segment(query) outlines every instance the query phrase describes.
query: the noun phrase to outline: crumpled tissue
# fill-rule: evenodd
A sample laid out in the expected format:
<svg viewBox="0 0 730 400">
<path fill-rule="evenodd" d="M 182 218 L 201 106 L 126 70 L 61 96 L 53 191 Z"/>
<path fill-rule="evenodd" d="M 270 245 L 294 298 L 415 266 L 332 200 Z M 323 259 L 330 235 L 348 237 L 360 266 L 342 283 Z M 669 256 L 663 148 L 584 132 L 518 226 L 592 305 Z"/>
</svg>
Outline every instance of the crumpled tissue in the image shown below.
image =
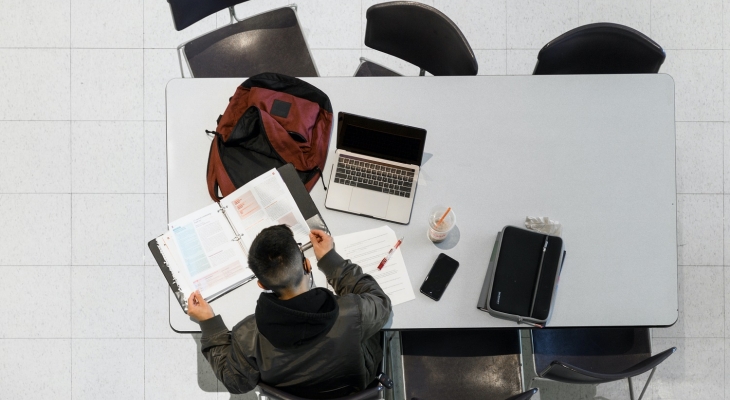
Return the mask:
<svg viewBox="0 0 730 400">
<path fill-rule="evenodd" d="M 527 216 L 525 220 L 525 227 L 528 229 L 540 232 L 546 234 L 560 237 L 562 233 L 562 226 L 559 221 L 552 220 L 547 217 L 535 217 Z"/>
</svg>

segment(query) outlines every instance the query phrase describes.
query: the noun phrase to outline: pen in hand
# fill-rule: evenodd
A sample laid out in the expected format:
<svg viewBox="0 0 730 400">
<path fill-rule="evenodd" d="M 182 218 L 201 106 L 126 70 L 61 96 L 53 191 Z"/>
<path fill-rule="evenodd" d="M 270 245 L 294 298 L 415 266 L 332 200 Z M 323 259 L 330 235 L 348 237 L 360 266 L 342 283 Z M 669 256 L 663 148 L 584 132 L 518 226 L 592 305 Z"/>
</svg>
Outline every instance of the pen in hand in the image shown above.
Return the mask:
<svg viewBox="0 0 730 400">
<path fill-rule="evenodd" d="M 404 237 L 401 237 L 396 243 L 390 250 L 380 263 L 376 269 L 381 270 L 383 267 L 391 257 L 394 252 L 396 251 L 403 241 Z"/>
</svg>

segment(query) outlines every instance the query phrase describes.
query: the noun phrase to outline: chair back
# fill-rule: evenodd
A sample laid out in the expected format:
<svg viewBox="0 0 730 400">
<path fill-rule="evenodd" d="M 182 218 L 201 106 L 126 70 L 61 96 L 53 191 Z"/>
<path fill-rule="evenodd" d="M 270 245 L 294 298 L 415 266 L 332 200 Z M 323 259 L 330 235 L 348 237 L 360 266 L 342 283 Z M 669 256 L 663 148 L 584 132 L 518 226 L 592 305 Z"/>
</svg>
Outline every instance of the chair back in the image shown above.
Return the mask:
<svg viewBox="0 0 730 400">
<path fill-rule="evenodd" d="M 440 76 L 457 75 L 476 75 L 478 68 L 475 56 L 467 40 L 457 26 L 445 15 L 433 7 L 419 3 L 406 1 L 394 1 L 371 6 L 366 13 L 367 22 L 364 45 L 405 60 L 434 75 Z"/>
<path fill-rule="evenodd" d="M 311 400 L 309 399 L 289 394 L 282 390 L 260 382 L 258 385 L 261 390 L 261 395 L 266 396 L 268 400 Z M 360 392 L 350 395 L 342 397 L 337 397 L 332 399 L 339 400 L 377 400 L 380 396 L 380 392 L 384 390 L 383 386 L 378 385 L 378 386 L 366 389 Z"/>
<path fill-rule="evenodd" d="M 168 0 L 172 12 L 175 29 L 178 31 L 182 30 L 202 19 L 221 10 L 231 7 L 249 0 Z"/>
<path fill-rule="evenodd" d="M 662 362 L 677 349 L 672 348 L 651 357 L 651 345 L 648 328 L 561 328 L 559 329 L 540 329 L 531 331 L 536 372 L 541 377 L 567 383 L 604 383 L 636 376 L 652 369 Z"/>
<path fill-rule="evenodd" d="M 569 31 L 551 41 L 540 50 L 537 63 L 533 75 L 587 74 L 618 74 L 657 73 L 666 56 L 662 47 L 640 32 L 629 27 L 612 23 L 595 23 L 582 26 Z"/>
<path fill-rule="evenodd" d="M 192 75 L 197 78 L 246 77 L 265 72 L 271 72 L 296 77 L 319 76 L 308 48 L 293 7 L 285 6 L 243 20 L 220 28 L 186 43 L 182 51 L 186 58 Z"/>
</svg>

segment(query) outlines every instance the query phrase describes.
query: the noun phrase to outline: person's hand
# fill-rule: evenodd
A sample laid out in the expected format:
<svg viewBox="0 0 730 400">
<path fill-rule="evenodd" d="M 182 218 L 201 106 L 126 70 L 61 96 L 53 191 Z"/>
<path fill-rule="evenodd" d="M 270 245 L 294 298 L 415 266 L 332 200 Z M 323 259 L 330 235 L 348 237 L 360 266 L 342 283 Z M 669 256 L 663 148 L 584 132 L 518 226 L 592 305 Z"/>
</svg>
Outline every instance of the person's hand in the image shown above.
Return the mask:
<svg viewBox="0 0 730 400">
<path fill-rule="evenodd" d="M 212 318 L 215 316 L 214 312 L 212 308 L 203 298 L 198 289 L 196 291 L 191 294 L 188 300 L 188 315 L 194 319 L 199 322 Z"/>
<path fill-rule="evenodd" d="M 309 235 L 313 248 L 315 255 L 317 260 L 319 260 L 331 250 L 334 248 L 334 242 L 332 237 L 322 230 L 312 229 Z"/>
</svg>

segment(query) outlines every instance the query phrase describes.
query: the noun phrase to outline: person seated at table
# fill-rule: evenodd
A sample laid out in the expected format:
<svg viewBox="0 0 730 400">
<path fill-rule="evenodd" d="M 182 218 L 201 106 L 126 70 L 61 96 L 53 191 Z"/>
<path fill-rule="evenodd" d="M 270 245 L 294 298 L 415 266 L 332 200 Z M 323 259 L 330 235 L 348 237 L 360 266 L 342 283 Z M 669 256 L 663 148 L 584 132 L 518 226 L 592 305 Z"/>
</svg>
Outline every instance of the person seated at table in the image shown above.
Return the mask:
<svg viewBox="0 0 730 400">
<path fill-rule="evenodd" d="M 391 301 L 372 276 L 363 273 L 361 267 L 343 258 L 335 251 L 332 237 L 320 230 L 311 230 L 310 236 L 318 266 L 325 274 L 335 293 L 323 288 L 313 287 L 312 266 L 300 250 L 290 229 L 283 224 L 263 229 L 250 246 L 248 262 L 257 278 L 260 289 L 271 290 L 260 294 L 254 314 L 245 318 L 229 331 L 222 319 L 196 291 L 188 300 L 188 314 L 200 323 L 202 334 L 202 352 L 212 367 L 215 374 L 229 392 L 236 394 L 251 391 L 260 381 L 297 396 L 324 398 L 338 397 L 364 390 L 376 377 L 376 368 L 382 357 L 379 331 L 390 317 Z"/>
</svg>

